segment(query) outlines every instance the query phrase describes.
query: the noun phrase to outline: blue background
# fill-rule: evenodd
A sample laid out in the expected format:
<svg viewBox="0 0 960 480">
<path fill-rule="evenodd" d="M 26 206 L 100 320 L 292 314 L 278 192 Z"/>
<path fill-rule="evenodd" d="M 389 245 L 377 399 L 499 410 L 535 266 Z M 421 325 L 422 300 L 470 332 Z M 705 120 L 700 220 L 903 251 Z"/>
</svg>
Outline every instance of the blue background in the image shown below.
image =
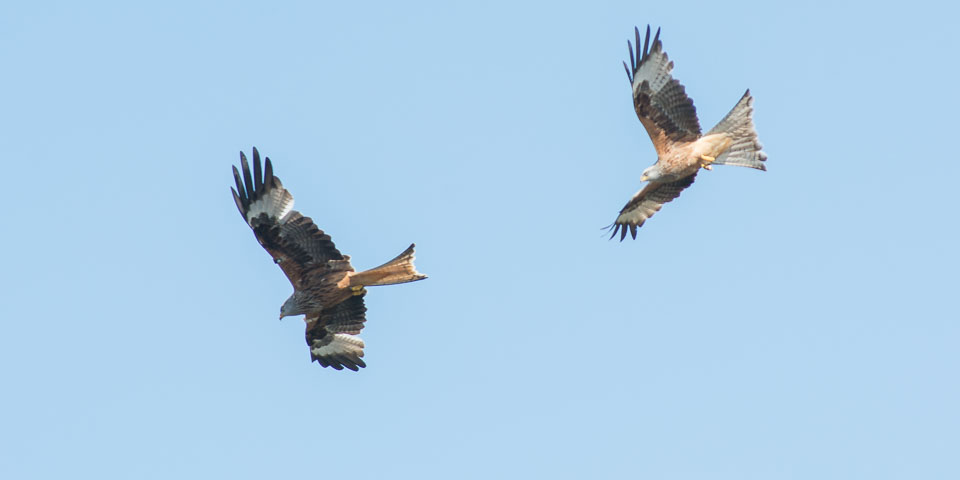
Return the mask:
<svg viewBox="0 0 960 480">
<path fill-rule="evenodd" d="M 481 2 L 193 3 L 9 3 L 0 7 L 3 266 L 0 270 L 0 475 L 4 478 L 579 478 L 740 479 L 960 478 L 960 423 L 957 193 L 957 8 L 944 2 L 776 2 Z M 241 220 L 229 195 L 231 165 L 254 144 L 268 157 L 298 203 L 362 269 L 382 263 L 415 241 L 424 282 L 372 290 L 367 298 L 367 370 L 339 372 L 310 364 L 300 319 L 275 320 L 292 288 Z M 661 38 L 707 129 L 721 118 L 749 86 L 770 171 L 718 166 L 643 226 L 637 241 L 609 242 L 601 231 L 636 190 L 655 153 L 633 111 L 622 63 L 634 24 L 663 26 Z"/>
</svg>

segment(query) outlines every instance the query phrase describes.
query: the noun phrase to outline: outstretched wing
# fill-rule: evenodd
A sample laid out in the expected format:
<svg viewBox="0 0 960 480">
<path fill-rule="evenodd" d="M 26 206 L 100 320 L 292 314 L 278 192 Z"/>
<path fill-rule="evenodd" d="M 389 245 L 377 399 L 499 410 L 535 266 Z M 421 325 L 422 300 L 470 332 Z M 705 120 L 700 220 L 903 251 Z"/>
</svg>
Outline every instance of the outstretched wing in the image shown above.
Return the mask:
<svg viewBox="0 0 960 480">
<path fill-rule="evenodd" d="M 361 294 L 349 298 L 333 307 L 322 310 L 318 316 L 307 316 L 306 341 L 311 353 L 311 361 L 317 361 L 322 367 L 331 367 L 337 370 L 341 370 L 345 367 L 354 371 L 367 366 L 362 359 L 364 344 L 358 336 L 364 325 L 366 308 Z"/>
<path fill-rule="evenodd" d="M 650 28 L 648 24 L 642 50 L 639 29 L 635 27 L 635 47 L 628 41 L 631 65 L 623 63 L 632 87 L 635 110 L 641 122 L 647 131 L 658 153 L 662 153 L 670 142 L 695 141 L 700 135 L 701 131 L 695 108 L 691 99 L 686 95 L 684 87 L 669 74 L 673 68 L 673 63 L 662 49 L 662 44 L 659 39 L 660 30 L 658 29 L 651 45 L 650 40 Z"/>
<path fill-rule="evenodd" d="M 265 168 L 261 171 L 260 152 L 253 148 L 253 175 L 243 152 L 239 153 L 241 157 L 242 178 L 237 168 L 233 167 L 236 189 L 231 188 L 235 202 L 243 218 L 253 230 L 258 241 L 272 256 L 296 289 L 300 288 L 305 273 L 315 266 L 326 265 L 329 260 L 350 260 L 337 250 L 330 237 L 317 227 L 309 217 L 305 217 L 293 209 L 293 196 L 273 173 L 272 163 L 268 157 L 265 161 Z"/>
<path fill-rule="evenodd" d="M 637 229 L 649 218 L 661 209 L 662 205 L 678 197 L 682 191 L 693 183 L 696 176 L 696 172 L 677 181 L 666 183 L 650 182 L 641 190 L 624 206 L 616 220 L 610 227 L 612 231 L 611 239 L 620 233 L 620 241 L 624 240 L 628 228 L 633 239 L 636 239 Z"/>
</svg>

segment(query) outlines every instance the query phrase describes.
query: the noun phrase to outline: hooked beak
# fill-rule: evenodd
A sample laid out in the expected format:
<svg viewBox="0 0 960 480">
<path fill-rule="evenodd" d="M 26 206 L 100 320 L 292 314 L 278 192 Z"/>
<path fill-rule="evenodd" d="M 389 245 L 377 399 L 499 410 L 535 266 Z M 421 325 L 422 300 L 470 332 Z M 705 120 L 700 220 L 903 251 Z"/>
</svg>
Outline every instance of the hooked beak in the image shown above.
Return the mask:
<svg viewBox="0 0 960 480">
<path fill-rule="evenodd" d="M 641 181 L 646 181 L 650 178 L 646 175 L 644 175 L 641 177 Z"/>
</svg>

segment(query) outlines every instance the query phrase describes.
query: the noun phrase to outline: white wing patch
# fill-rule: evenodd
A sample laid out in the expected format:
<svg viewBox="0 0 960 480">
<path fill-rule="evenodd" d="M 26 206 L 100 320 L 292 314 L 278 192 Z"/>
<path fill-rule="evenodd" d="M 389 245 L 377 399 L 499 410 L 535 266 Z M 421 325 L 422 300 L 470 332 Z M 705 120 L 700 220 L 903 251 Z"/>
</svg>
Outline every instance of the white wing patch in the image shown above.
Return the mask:
<svg viewBox="0 0 960 480">
<path fill-rule="evenodd" d="M 293 208 L 294 202 L 293 197 L 286 188 L 272 188 L 266 191 L 264 195 L 251 204 L 247 213 L 247 221 L 252 227 L 252 220 L 265 212 L 269 217 L 278 219 L 279 223 L 283 223 Z"/>
<path fill-rule="evenodd" d="M 319 341 L 314 341 L 310 351 L 317 357 L 325 357 L 341 355 L 355 355 L 358 357 L 363 357 L 363 352 L 364 344 L 363 340 L 356 336 L 347 334 L 336 333 L 332 335 L 332 339 L 323 342 Z"/>
<path fill-rule="evenodd" d="M 643 83 L 647 82 L 651 95 L 657 92 L 672 79 L 670 74 L 673 68 L 673 62 L 669 61 L 667 54 L 662 51 L 662 43 L 657 41 L 651 49 L 647 58 L 639 67 L 634 75 L 633 90 L 634 96 L 639 91 Z"/>
<path fill-rule="evenodd" d="M 635 224 L 639 225 L 643 223 L 662 208 L 662 204 L 652 201 L 646 200 L 640 202 L 632 208 L 621 213 L 616 220 L 616 223 L 629 224 Z M 639 193 L 633 197 L 639 196 Z"/>
</svg>

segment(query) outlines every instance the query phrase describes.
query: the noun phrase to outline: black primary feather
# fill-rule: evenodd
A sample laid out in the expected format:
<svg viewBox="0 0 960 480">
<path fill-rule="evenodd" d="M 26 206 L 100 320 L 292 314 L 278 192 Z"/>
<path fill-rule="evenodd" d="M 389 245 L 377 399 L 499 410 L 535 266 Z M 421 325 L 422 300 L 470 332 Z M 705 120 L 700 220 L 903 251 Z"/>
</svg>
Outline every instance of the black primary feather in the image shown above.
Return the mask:
<svg viewBox="0 0 960 480">
<path fill-rule="evenodd" d="M 262 191 L 264 187 L 263 177 L 262 176 L 261 165 L 259 161 L 255 161 L 253 166 L 254 182 L 254 187 L 256 191 Z"/>
<path fill-rule="evenodd" d="M 249 164 L 244 155 L 241 159 L 241 165 L 243 173 L 244 184 L 247 191 L 248 198 L 251 202 L 254 201 L 257 191 L 253 188 L 253 184 Z M 259 163 L 259 158 L 255 149 L 254 152 L 254 161 Z"/>
</svg>

